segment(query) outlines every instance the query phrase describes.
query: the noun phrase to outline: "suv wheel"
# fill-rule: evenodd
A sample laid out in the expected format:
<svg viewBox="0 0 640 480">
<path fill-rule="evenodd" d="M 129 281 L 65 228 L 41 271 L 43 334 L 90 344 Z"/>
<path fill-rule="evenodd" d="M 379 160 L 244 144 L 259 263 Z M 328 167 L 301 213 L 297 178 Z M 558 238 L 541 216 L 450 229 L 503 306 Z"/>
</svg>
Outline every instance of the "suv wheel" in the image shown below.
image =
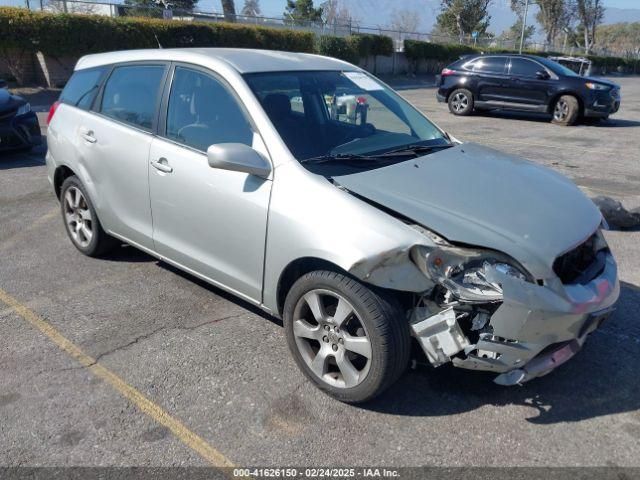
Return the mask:
<svg viewBox="0 0 640 480">
<path fill-rule="evenodd" d="M 76 176 L 70 176 L 62 183 L 60 197 L 61 211 L 67 233 L 74 246 L 85 255 L 92 256 L 98 256 L 106 253 L 114 248 L 118 244 L 117 240 L 107 234 L 102 228 L 96 213 L 83 185 Z"/>
<path fill-rule="evenodd" d="M 457 89 L 450 94 L 448 104 L 451 114 L 464 116 L 471 114 L 474 108 L 474 102 L 473 95 L 468 89 Z"/>
<path fill-rule="evenodd" d="M 404 315 L 396 300 L 385 292 L 375 291 L 354 279 L 338 273 L 327 271 L 314 271 L 303 276 L 293 285 L 286 298 L 283 317 L 288 345 L 296 362 L 305 375 L 322 390 L 341 401 L 351 403 L 363 402 L 377 396 L 396 381 L 404 371 L 408 362 L 410 349 L 410 339 L 409 328 Z"/>
<path fill-rule="evenodd" d="M 568 126 L 574 125 L 579 115 L 579 106 L 578 101 L 574 96 L 568 95 L 562 95 L 556 102 L 553 109 L 553 115 L 552 122 L 559 125 Z"/>
</svg>

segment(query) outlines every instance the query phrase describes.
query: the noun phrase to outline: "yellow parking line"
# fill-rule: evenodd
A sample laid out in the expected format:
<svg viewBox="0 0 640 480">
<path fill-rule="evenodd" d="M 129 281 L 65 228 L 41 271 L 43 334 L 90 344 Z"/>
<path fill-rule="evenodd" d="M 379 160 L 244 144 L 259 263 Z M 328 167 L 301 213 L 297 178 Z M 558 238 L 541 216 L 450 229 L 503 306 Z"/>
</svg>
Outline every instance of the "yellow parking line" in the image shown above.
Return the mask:
<svg viewBox="0 0 640 480">
<path fill-rule="evenodd" d="M 235 465 L 220 452 L 210 445 L 202 438 L 190 430 L 183 424 L 114 373 L 83 352 L 79 347 L 65 337 L 51 325 L 34 312 L 4 291 L 0 288 L 0 301 L 4 302 L 10 309 L 46 336 L 62 350 L 85 367 L 96 377 L 106 382 L 125 398 L 134 404 L 143 412 L 157 422 L 167 428 L 183 443 L 213 465 L 219 467 L 231 467 Z"/>
</svg>

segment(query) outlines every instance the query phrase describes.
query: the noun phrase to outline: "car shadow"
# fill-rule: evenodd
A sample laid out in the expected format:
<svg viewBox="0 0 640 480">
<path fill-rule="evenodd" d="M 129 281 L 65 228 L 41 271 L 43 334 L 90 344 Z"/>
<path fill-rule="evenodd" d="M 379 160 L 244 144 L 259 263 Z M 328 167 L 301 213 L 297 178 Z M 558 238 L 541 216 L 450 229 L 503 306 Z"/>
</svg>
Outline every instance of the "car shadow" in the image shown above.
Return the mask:
<svg viewBox="0 0 640 480">
<path fill-rule="evenodd" d="M 45 165 L 45 155 L 47 150 L 46 137 L 44 134 L 42 137 L 42 144 L 34 147 L 28 151 L 10 151 L 0 152 L 0 170 L 5 170 L 23 168 L 42 166 Z"/>
<path fill-rule="evenodd" d="M 398 415 L 421 417 L 454 415 L 474 410 L 486 405 L 503 406 L 515 405 L 529 407 L 536 412 L 525 419 L 532 424 L 550 424 L 562 422 L 573 422 L 616 413 L 637 411 L 640 407 L 640 377 L 637 370 L 637 360 L 640 356 L 640 327 L 636 313 L 640 307 L 640 287 L 623 282 L 617 310 L 605 324 L 590 336 L 582 351 L 566 364 L 546 376 L 531 381 L 522 386 L 504 387 L 492 383 L 493 374 L 461 370 L 448 365 L 437 369 L 425 366 L 410 371 L 393 387 L 382 395 L 361 407 L 374 411 Z"/>
<path fill-rule="evenodd" d="M 521 112 L 497 110 L 481 110 L 473 112 L 475 116 L 484 117 L 488 117 L 526 121 L 541 123 L 551 123 L 551 115 L 545 113 L 527 112 Z M 616 128 L 621 128 L 636 127 L 640 126 L 640 121 L 615 118 L 610 118 L 606 120 L 586 119 L 580 119 L 572 128 L 579 127 Z"/>
<path fill-rule="evenodd" d="M 640 356 L 640 323 L 635 312 L 640 311 L 640 287 L 622 281 L 620 298 L 615 313 L 598 330 L 591 334 L 583 349 L 571 360 L 546 376 L 532 380 L 522 386 L 504 387 L 493 383 L 494 374 L 464 370 L 447 365 L 435 369 L 422 363 L 411 369 L 390 389 L 372 401 L 355 407 L 388 414 L 416 417 L 446 416 L 473 411 L 486 405 L 530 407 L 532 414 L 525 419 L 532 424 L 551 424 L 563 422 L 575 422 L 591 418 L 623 412 L 632 412 L 640 409 L 640 377 L 637 372 L 637 360 Z M 282 321 L 254 305 L 130 246 L 123 246 L 103 258 L 112 261 L 135 262 L 156 261 L 158 266 L 262 318 L 282 327 Z M 416 359 L 425 362 L 422 352 L 417 351 Z"/>
</svg>

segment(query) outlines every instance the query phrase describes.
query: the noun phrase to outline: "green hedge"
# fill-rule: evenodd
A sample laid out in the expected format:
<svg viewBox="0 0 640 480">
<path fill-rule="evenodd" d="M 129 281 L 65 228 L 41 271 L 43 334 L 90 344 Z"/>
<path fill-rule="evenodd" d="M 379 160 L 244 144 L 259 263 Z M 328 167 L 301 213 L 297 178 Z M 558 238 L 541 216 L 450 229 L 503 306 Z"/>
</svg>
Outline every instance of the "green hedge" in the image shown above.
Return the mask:
<svg viewBox="0 0 640 480">
<path fill-rule="evenodd" d="M 140 48 L 156 48 L 158 39 L 163 47 L 226 47 L 255 48 L 307 52 L 314 52 L 314 34 L 307 32 L 223 23 L 189 22 L 173 20 L 167 21 L 159 19 L 126 17 L 114 18 L 92 15 L 58 14 L 32 12 L 17 8 L 0 8 L 0 31 L 2 35 L 0 50 L 37 51 L 56 56 L 68 55 L 78 56 L 90 53 Z"/>
<path fill-rule="evenodd" d="M 393 41 L 390 37 L 367 34 L 357 34 L 344 37 L 328 35 L 318 37 L 316 45 L 316 49 L 319 54 L 338 58 L 352 63 L 356 63 L 361 59 L 371 56 L 381 55 L 388 56 L 393 53 Z"/>
<path fill-rule="evenodd" d="M 464 45 L 450 44 L 439 44 L 421 41 L 411 40 L 404 40 L 404 50 L 407 58 L 416 68 L 419 61 L 434 60 L 447 64 L 459 59 L 461 55 L 477 53 L 515 53 L 515 50 L 490 48 L 483 48 Z M 593 66 L 599 68 L 603 68 L 609 71 L 621 69 L 627 72 L 636 72 L 640 71 L 640 60 L 631 60 L 619 57 L 605 57 L 590 55 L 585 56 L 592 61 Z M 561 52 L 548 52 L 526 51 L 524 53 L 541 56 L 562 56 Z"/>
</svg>

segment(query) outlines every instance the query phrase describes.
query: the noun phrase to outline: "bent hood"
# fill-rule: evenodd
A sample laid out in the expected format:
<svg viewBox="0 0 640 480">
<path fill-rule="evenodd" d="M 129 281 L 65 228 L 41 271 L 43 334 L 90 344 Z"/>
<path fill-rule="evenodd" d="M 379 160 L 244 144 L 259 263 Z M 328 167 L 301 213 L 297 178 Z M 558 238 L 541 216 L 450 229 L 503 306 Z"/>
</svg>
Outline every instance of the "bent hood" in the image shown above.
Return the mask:
<svg viewBox="0 0 640 480">
<path fill-rule="evenodd" d="M 467 143 L 408 161 L 373 170 L 347 175 L 333 177 L 336 182 L 352 192 L 394 211 L 439 234 L 452 242 L 463 243 L 502 251 L 519 261 L 537 278 L 548 278 L 555 258 L 588 238 L 597 228 L 601 221 L 601 214 L 594 204 L 569 179 L 540 165 L 472 143 Z"/>
</svg>

